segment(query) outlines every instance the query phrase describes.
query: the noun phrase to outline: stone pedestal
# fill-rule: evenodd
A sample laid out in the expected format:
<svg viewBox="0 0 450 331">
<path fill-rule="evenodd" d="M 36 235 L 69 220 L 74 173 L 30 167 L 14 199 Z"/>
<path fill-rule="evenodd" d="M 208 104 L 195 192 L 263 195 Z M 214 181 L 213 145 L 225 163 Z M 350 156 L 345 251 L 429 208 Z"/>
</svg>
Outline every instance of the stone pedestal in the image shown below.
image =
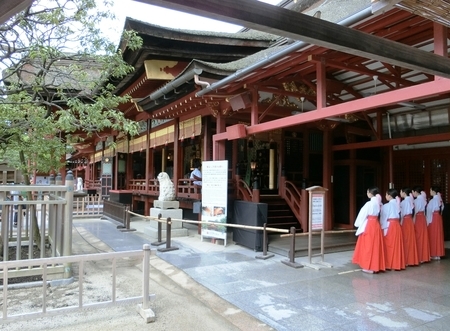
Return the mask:
<svg viewBox="0 0 450 331">
<path fill-rule="evenodd" d="M 150 209 L 150 216 L 157 218 L 159 214 L 161 214 L 161 218 L 165 219 L 169 217 L 172 219 L 176 219 L 181 220 L 183 216 L 183 211 L 179 207 L 179 201 L 164 201 L 154 200 L 154 207 Z M 188 230 L 183 227 L 183 223 L 178 221 L 172 221 L 171 228 L 171 237 L 180 237 L 188 235 Z M 150 220 L 150 225 L 144 228 L 144 233 L 152 238 L 158 239 L 158 222 L 156 221 Z M 167 227 L 166 223 L 161 223 L 162 229 L 162 239 L 166 239 L 166 231 Z"/>
<path fill-rule="evenodd" d="M 154 208 L 166 210 L 167 209 L 179 209 L 179 201 L 164 201 L 156 200 L 153 202 Z"/>
</svg>

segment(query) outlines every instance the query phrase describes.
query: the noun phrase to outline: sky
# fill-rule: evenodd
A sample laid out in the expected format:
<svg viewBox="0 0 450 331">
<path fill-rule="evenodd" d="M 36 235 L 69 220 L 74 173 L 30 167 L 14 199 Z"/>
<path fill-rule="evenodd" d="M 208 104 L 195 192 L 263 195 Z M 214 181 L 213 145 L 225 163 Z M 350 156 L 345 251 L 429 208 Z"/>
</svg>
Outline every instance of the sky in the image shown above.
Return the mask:
<svg viewBox="0 0 450 331">
<path fill-rule="evenodd" d="M 126 16 L 130 17 L 153 24 L 171 28 L 197 30 L 203 30 L 221 32 L 237 32 L 243 27 L 209 19 L 164 8 L 146 4 L 140 2 L 129 0 L 115 0 L 115 12 L 118 19 L 118 33 L 120 34 L 123 28 Z M 272 4 L 277 4 L 282 0 L 257 0 Z"/>
</svg>

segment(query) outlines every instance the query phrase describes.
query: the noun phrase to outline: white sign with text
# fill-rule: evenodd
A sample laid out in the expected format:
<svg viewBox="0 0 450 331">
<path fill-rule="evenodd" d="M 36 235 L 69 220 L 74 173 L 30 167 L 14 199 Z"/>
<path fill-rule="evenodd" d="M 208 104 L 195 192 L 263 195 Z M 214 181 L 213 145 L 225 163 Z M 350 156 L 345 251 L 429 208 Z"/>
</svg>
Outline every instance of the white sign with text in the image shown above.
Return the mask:
<svg viewBox="0 0 450 331">
<path fill-rule="evenodd" d="M 224 239 L 226 244 L 227 230 L 226 226 L 221 225 L 227 223 L 227 210 L 228 188 L 228 160 L 222 161 L 206 161 L 202 162 L 202 215 L 201 220 L 209 223 L 202 225 L 201 237 Z"/>
</svg>

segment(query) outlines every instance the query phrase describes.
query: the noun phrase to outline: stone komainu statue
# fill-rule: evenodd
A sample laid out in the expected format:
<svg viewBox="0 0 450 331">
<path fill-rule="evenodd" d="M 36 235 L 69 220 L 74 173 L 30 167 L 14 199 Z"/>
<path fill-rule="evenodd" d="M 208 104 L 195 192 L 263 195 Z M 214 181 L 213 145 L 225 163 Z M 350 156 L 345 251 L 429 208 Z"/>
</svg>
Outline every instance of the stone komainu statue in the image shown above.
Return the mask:
<svg viewBox="0 0 450 331">
<path fill-rule="evenodd" d="M 158 175 L 157 179 L 159 182 L 160 190 L 160 194 L 158 200 L 161 201 L 174 201 L 176 197 L 175 193 L 175 189 L 174 185 L 169 176 L 166 172 L 162 172 Z"/>
<path fill-rule="evenodd" d="M 83 191 L 83 181 L 81 177 L 77 177 L 77 189 L 75 190 L 79 191 Z"/>
</svg>

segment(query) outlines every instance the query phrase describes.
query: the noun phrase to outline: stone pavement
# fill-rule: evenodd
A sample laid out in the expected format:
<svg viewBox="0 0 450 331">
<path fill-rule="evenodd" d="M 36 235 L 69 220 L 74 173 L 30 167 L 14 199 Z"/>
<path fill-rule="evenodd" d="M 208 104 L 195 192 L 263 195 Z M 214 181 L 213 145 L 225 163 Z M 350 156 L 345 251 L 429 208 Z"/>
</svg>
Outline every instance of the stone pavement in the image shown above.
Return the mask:
<svg viewBox="0 0 450 331">
<path fill-rule="evenodd" d="M 332 264 L 331 268 L 323 267 L 318 270 L 309 267 L 293 268 L 281 262 L 288 258 L 277 255 L 266 260 L 254 258 L 261 253 L 236 245 L 230 239 L 227 246 L 214 244 L 209 241 L 201 241 L 195 227 L 189 230 L 189 236 L 172 238 L 172 246 L 179 249 L 166 252 L 160 252 L 153 248 L 160 263 L 176 267 L 165 274 L 169 276 L 175 268 L 189 275 L 188 279 L 203 285 L 207 290 L 200 295 L 214 294 L 233 305 L 235 311 L 244 311 L 263 323 L 257 326 L 281 330 L 447 330 L 450 323 L 450 259 L 444 259 L 409 268 L 403 271 L 390 271 L 373 275 L 362 273 L 357 265 L 351 263 L 352 251 L 325 254 L 325 262 Z M 80 226 L 114 250 L 140 249 L 144 243 L 156 241 L 144 235 L 144 228 L 148 225 L 148 221 L 134 219 L 131 225 L 135 232 L 120 232 L 113 223 L 105 220 L 74 221 L 75 228 Z M 310 261 L 308 257 L 300 257 L 295 259 L 295 263 L 306 264 Z M 157 267 L 152 262 L 151 269 Z"/>
</svg>

